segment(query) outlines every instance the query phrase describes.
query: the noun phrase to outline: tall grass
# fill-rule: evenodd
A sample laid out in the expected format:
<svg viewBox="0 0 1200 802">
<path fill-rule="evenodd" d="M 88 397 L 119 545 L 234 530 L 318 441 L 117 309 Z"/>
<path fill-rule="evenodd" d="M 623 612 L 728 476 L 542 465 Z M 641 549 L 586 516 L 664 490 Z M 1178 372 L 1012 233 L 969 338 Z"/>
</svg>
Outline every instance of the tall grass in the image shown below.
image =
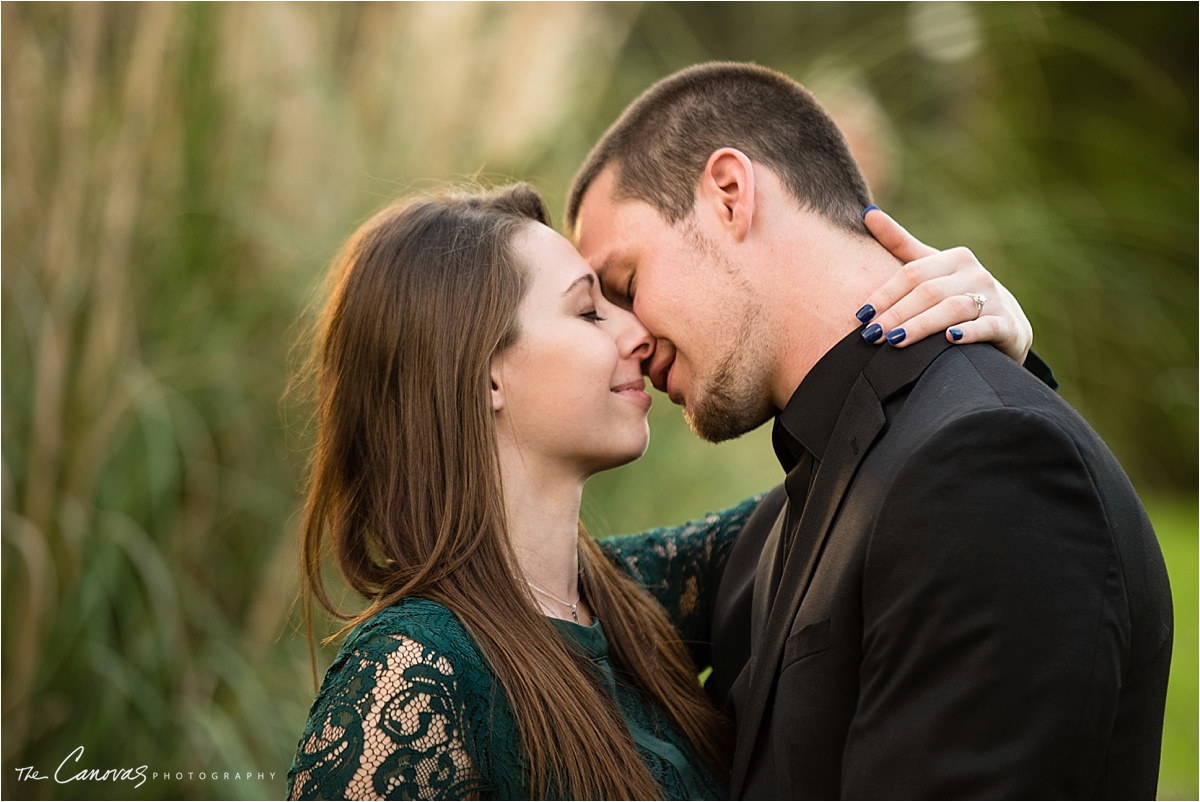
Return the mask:
<svg viewBox="0 0 1200 802">
<path fill-rule="evenodd" d="M 758 59 L 813 83 L 852 130 L 880 197 L 915 231 L 940 244 L 968 242 L 1015 288 L 1035 316 L 1039 345 L 1069 382 L 1064 392 L 1091 411 L 1142 480 L 1163 487 L 1195 487 L 1195 86 L 1152 59 L 1135 35 L 1048 7 L 982 7 L 983 50 L 950 68 L 923 60 L 904 7 L 784 4 L 5 4 L 0 5 L 2 291 L 0 295 L 2 555 L 3 795 L 11 797 L 278 797 L 313 692 L 304 643 L 294 630 L 296 508 L 307 437 L 304 408 L 281 402 L 300 326 L 295 323 L 323 266 L 354 223 L 398 193 L 468 176 L 526 178 L 544 188 L 553 209 L 591 141 L 635 93 L 674 67 L 711 57 Z M 651 453 L 641 464 L 600 478 L 589 488 L 587 515 L 601 532 L 668 522 L 735 500 L 776 481 L 766 430 L 721 448 L 699 444 L 660 398 Z M 1108 120 L 1094 95 L 1076 101 L 1063 121 L 1060 85 L 1096 90 L 1078 64 L 1099 63 L 1145 101 L 1136 118 Z M 48 775 L 79 745 L 86 751 L 74 769 L 147 766 L 148 784 L 16 780 L 19 766 Z M 1042 145 L 1048 131 L 1062 133 L 1071 159 L 1053 160 Z M 1182 696 L 1183 716 L 1195 719 L 1195 696 Z M 1194 24 L 1175 46 L 1194 52 Z M 1126 154 L 1118 169 L 1105 166 L 1111 153 Z"/>
<path fill-rule="evenodd" d="M 3 6 L 4 695 L 4 794 L 126 796 L 129 784 L 15 783 L 15 768 L 32 765 L 47 775 L 78 745 L 86 746 L 79 768 L 141 766 L 172 780 L 152 780 L 138 793 L 168 796 L 279 796 L 312 689 L 303 645 L 287 624 L 296 586 L 293 527 L 304 430 L 286 431 L 280 413 L 294 320 L 319 269 L 357 218 L 424 176 L 445 179 L 482 171 L 509 172 L 550 143 L 586 78 L 602 75 L 623 33 L 620 20 L 599 19 L 591 7 L 480 6 L 101 5 Z M 467 52 L 479 42 L 491 49 L 476 59 L 441 60 L 442 52 Z M 571 60 L 586 53 L 589 73 Z M 216 770 L 219 783 L 197 778 Z"/>
</svg>

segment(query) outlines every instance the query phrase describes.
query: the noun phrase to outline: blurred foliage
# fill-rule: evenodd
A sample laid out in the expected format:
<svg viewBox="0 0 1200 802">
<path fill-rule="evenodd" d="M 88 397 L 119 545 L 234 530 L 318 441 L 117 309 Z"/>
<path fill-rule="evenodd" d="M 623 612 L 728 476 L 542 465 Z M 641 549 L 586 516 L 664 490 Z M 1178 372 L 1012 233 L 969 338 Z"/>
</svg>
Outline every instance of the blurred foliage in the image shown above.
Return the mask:
<svg viewBox="0 0 1200 802">
<path fill-rule="evenodd" d="M 573 171 L 594 139 L 637 93 L 671 70 L 710 58 L 756 60 L 808 83 L 845 127 L 881 204 L 930 244 L 968 244 L 1020 298 L 1035 325 L 1037 350 L 1057 369 L 1065 395 L 1110 442 L 1139 487 L 1169 500 L 1152 507 L 1173 570 L 1184 664 L 1174 678 L 1164 754 L 1163 794 L 1196 795 L 1195 566 L 1197 459 L 1197 8 L 1191 4 L 46 4 L 0 5 L 2 218 L 3 768 L 0 795 L 35 797 L 278 797 L 314 686 L 293 611 L 298 490 L 307 439 L 304 406 L 283 401 L 303 309 L 324 266 L 356 222 L 395 195 L 452 179 L 521 177 L 536 183 L 558 209 Z M 678 521 L 778 482 L 766 429 L 721 447 L 699 443 L 660 396 L 647 458 L 591 482 L 584 516 L 598 534 Z M 142 785 L 16 781 L 16 767 L 33 766 L 46 776 L 78 745 L 87 749 L 77 768 L 146 767 L 161 777 Z"/>
<path fill-rule="evenodd" d="M 1196 505 L 1188 500 L 1150 496 L 1146 502 L 1160 540 L 1169 571 L 1175 610 L 1175 637 L 1167 701 L 1167 716 L 1164 727 L 1159 794 L 1160 799 L 1196 799 L 1200 793 L 1200 779 L 1197 775 L 1198 727 L 1200 723 L 1196 714 L 1198 703 L 1198 600 L 1197 566 L 1200 553 L 1196 536 L 1199 518 Z"/>
</svg>

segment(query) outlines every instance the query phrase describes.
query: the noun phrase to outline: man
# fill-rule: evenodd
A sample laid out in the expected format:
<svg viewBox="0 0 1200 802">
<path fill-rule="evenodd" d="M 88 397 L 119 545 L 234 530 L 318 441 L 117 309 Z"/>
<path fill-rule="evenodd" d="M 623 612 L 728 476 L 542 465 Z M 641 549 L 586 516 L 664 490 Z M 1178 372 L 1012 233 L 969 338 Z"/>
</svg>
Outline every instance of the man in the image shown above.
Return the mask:
<svg viewBox="0 0 1200 802">
<path fill-rule="evenodd" d="M 1047 387 L 990 346 L 930 338 L 906 348 L 878 347 L 867 341 L 902 343 L 906 333 L 875 324 L 860 329 L 848 311 L 895 273 L 898 262 L 870 237 L 861 217 L 869 191 L 836 126 L 806 90 L 781 74 L 751 65 L 711 64 L 688 69 L 654 85 L 608 130 L 580 170 L 568 199 L 566 223 L 612 299 L 625 302 L 658 339 L 646 373 L 681 406 L 696 433 L 713 442 L 735 437 L 774 417 L 774 447 L 788 478 L 765 498 L 735 544 L 714 602 L 711 691 L 733 719 L 737 735 L 730 790 L 738 798 L 941 797 L 1153 798 L 1173 629 L 1167 573 L 1152 528 L 1128 479 L 1097 434 Z"/>
</svg>

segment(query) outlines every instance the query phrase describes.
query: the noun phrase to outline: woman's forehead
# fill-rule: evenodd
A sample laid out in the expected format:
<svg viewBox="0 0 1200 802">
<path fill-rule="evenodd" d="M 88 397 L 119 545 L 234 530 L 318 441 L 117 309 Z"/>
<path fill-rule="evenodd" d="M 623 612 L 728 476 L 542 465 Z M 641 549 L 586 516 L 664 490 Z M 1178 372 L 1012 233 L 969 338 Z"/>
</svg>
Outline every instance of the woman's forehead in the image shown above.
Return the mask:
<svg viewBox="0 0 1200 802">
<path fill-rule="evenodd" d="M 514 244 L 517 252 L 527 263 L 535 282 L 546 282 L 548 291 L 557 286 L 557 293 L 573 291 L 579 283 L 594 286 L 596 280 L 594 273 L 569 241 L 552 229 L 539 223 L 531 223 L 522 229 Z"/>
</svg>

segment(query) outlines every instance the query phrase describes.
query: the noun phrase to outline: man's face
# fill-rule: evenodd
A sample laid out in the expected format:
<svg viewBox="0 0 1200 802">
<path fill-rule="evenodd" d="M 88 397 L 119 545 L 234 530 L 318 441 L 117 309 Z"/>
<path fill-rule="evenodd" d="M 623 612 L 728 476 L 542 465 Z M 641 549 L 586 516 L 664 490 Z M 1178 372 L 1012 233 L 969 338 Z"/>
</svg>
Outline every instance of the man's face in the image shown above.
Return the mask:
<svg viewBox="0 0 1200 802">
<path fill-rule="evenodd" d="M 613 200 L 614 169 L 609 167 L 590 185 L 578 212 L 574 235 L 577 248 L 598 274 L 606 298 L 635 313 L 657 342 L 653 355 L 642 366 L 656 388 L 667 393 L 674 403 L 683 405 L 689 424 L 703 439 L 718 442 L 736 437 L 760 425 L 770 417 L 769 387 L 773 365 L 763 343 L 764 310 L 745 278 L 721 248 L 718 240 L 704 231 L 704 220 L 697 224 L 697 214 L 672 226 L 647 202 Z"/>
</svg>

